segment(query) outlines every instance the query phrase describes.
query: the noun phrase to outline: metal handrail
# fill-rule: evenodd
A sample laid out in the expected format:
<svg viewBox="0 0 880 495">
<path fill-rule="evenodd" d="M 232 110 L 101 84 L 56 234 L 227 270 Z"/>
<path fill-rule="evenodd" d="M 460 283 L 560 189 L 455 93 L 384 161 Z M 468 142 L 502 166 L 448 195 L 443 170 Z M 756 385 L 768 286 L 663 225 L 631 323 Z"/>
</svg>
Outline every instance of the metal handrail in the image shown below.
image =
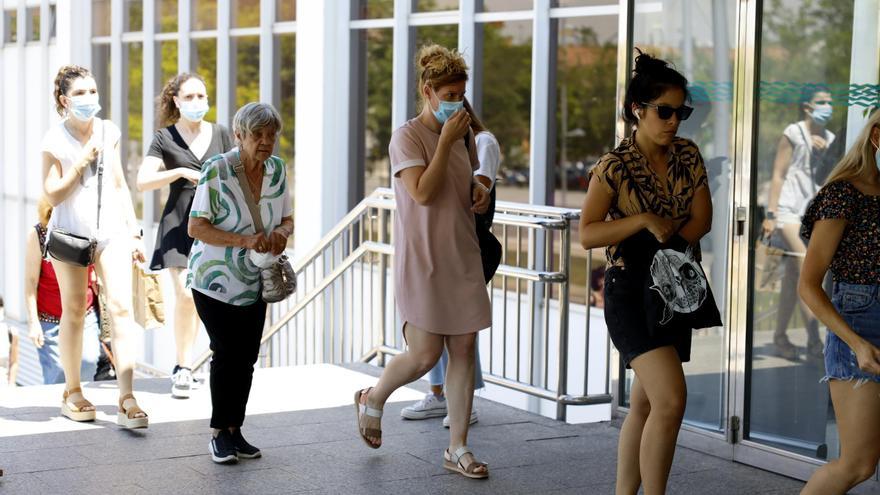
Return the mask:
<svg viewBox="0 0 880 495">
<path fill-rule="evenodd" d="M 391 242 L 393 219 L 396 209 L 391 189 L 379 188 L 342 218 L 308 254 L 294 263 L 299 289 L 291 299 L 270 307 L 267 329 L 261 339 L 261 365 L 265 367 L 310 362 L 374 362 L 383 367 L 386 357 L 403 352 L 402 336 L 393 308 L 394 293 L 388 280 L 394 248 Z M 585 345 L 583 393 L 571 393 L 568 386 L 569 313 L 571 254 L 571 226 L 580 216 L 577 210 L 497 201 L 494 227 L 504 247 L 502 261 L 490 286 L 493 304 L 501 305 L 501 316 L 488 331 L 490 351 L 484 381 L 557 403 L 557 418 L 564 419 L 567 405 L 605 404 L 613 401 L 608 389 L 607 340 L 604 392 L 588 394 L 590 337 L 589 311 L 584 326 Z M 209 349 L 197 359 L 192 369 L 200 369 L 211 356 Z M 554 337 L 558 347 L 551 354 L 550 347 Z M 551 373 L 556 372 L 555 386 L 550 386 Z M 528 337 L 527 345 L 523 345 L 523 336 Z"/>
</svg>

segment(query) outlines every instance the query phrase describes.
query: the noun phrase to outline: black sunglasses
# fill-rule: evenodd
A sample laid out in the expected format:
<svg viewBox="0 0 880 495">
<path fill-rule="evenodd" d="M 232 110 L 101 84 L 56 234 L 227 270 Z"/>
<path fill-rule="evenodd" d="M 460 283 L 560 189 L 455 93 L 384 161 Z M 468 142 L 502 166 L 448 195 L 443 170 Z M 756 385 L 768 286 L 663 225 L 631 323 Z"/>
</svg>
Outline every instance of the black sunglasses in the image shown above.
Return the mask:
<svg viewBox="0 0 880 495">
<path fill-rule="evenodd" d="M 652 107 L 656 109 L 659 118 L 663 120 L 667 120 L 671 118 L 674 113 L 680 121 L 687 120 L 691 115 L 694 109 L 686 105 L 683 105 L 677 108 L 665 105 L 660 105 L 648 103 L 641 103 L 641 105 L 648 107 Z"/>
</svg>

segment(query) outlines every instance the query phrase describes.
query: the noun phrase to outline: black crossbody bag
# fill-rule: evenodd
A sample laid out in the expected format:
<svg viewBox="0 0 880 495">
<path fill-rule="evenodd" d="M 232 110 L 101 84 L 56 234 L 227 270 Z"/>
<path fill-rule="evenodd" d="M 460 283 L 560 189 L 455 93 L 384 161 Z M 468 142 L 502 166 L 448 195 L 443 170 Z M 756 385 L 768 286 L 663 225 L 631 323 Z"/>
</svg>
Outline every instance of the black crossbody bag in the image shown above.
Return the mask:
<svg viewBox="0 0 880 495">
<path fill-rule="evenodd" d="M 95 238 L 83 236 L 58 228 L 54 228 L 50 231 L 47 241 L 44 246 L 44 258 L 47 253 L 57 260 L 76 266 L 87 267 L 94 263 L 97 253 L 97 242 Z M 103 149 L 99 153 L 97 161 L 98 192 L 96 230 L 100 229 L 100 219 L 104 166 L 104 154 Z M 102 121 L 102 141 L 105 137 L 105 125 Z"/>
</svg>

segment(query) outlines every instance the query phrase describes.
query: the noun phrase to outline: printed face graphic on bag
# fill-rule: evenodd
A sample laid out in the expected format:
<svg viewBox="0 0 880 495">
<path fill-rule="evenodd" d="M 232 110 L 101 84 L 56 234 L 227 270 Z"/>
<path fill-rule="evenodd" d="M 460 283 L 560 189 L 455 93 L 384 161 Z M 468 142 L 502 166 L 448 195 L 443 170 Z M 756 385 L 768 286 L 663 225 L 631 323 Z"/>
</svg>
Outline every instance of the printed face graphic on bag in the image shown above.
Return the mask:
<svg viewBox="0 0 880 495">
<path fill-rule="evenodd" d="M 659 324 L 666 324 L 671 320 L 675 312 L 682 313 L 691 313 L 700 308 L 706 298 L 707 292 L 707 282 L 705 277 L 701 276 L 701 269 L 694 259 L 690 249 L 685 253 L 670 249 L 657 250 L 651 265 L 650 271 L 653 282 L 651 288 L 659 293 L 665 304 L 663 316 Z"/>
</svg>

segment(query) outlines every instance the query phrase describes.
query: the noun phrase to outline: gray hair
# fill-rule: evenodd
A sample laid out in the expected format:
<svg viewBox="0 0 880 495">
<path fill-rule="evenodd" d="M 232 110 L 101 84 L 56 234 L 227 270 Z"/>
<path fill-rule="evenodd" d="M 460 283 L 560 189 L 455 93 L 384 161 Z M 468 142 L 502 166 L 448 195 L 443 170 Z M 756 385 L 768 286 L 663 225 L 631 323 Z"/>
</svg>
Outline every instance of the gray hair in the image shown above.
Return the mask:
<svg viewBox="0 0 880 495">
<path fill-rule="evenodd" d="M 283 126 L 281 118 L 278 112 L 271 104 L 256 102 L 251 102 L 246 104 L 237 111 L 233 120 L 233 133 L 240 134 L 244 137 L 248 136 L 258 131 L 268 127 L 274 128 L 276 136 L 280 134 Z"/>
</svg>

